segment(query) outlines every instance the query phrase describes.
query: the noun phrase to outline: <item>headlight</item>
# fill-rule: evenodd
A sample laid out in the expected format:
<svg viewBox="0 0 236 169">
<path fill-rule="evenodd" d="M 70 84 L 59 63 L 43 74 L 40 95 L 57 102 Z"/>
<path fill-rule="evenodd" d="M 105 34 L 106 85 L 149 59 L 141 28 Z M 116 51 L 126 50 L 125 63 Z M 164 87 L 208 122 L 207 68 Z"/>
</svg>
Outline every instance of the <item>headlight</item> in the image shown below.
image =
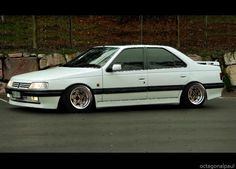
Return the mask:
<svg viewBox="0 0 236 169">
<path fill-rule="evenodd" d="M 8 88 L 12 87 L 13 81 L 10 80 L 7 85 Z"/>
<path fill-rule="evenodd" d="M 29 89 L 47 89 L 48 87 L 48 83 L 46 82 L 34 82 L 30 85 Z"/>
</svg>

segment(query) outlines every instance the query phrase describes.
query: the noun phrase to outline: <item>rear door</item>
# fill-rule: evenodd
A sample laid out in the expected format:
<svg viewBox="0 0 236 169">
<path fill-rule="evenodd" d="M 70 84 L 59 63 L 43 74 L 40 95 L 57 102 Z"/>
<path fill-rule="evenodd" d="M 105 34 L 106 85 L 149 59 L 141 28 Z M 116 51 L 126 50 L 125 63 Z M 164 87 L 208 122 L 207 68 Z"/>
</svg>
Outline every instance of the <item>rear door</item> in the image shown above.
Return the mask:
<svg viewBox="0 0 236 169">
<path fill-rule="evenodd" d="M 147 58 L 147 65 L 148 71 L 147 75 L 148 81 L 148 99 L 167 99 L 178 98 L 181 91 L 184 85 L 185 85 L 189 78 L 189 76 L 187 64 L 180 59 L 175 55 L 167 50 L 163 48 L 153 47 L 149 47 L 151 48 L 146 48 Z"/>
</svg>

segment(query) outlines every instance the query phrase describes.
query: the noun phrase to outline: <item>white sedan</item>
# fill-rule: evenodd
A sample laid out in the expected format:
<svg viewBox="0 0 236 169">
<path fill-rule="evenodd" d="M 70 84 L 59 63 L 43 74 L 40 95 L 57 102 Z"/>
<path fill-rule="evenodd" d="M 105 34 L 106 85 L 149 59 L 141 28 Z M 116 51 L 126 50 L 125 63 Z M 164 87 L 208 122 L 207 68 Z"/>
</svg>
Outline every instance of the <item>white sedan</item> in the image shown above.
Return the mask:
<svg viewBox="0 0 236 169">
<path fill-rule="evenodd" d="M 14 76 L 9 81 L 6 89 L 9 99 L 10 104 L 18 106 L 38 108 L 55 109 L 62 107 L 71 112 L 83 112 L 91 110 L 93 108 L 134 105 L 167 104 L 181 104 L 193 107 L 198 107 L 204 104 L 205 100 L 213 99 L 221 96 L 221 92 L 224 86 L 221 76 L 221 71 L 218 62 L 199 62 L 194 61 L 184 54 L 177 50 L 168 46 L 146 45 L 123 45 L 121 46 L 99 46 L 92 48 L 81 54 L 73 60 L 61 66 Z"/>
</svg>

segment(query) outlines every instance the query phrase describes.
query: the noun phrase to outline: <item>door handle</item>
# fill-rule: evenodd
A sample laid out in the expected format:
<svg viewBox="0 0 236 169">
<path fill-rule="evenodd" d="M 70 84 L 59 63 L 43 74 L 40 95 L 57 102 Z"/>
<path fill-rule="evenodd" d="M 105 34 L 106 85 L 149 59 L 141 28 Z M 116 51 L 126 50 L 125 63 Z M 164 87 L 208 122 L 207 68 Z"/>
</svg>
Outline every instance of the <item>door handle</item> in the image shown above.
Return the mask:
<svg viewBox="0 0 236 169">
<path fill-rule="evenodd" d="M 143 84 L 146 84 L 146 82 L 145 78 L 139 78 L 139 81 L 142 81 Z"/>
<path fill-rule="evenodd" d="M 145 78 L 139 78 L 140 82 L 141 81 L 145 80 Z"/>
<path fill-rule="evenodd" d="M 184 78 L 186 77 L 186 75 L 182 75 L 179 77 Z"/>
</svg>

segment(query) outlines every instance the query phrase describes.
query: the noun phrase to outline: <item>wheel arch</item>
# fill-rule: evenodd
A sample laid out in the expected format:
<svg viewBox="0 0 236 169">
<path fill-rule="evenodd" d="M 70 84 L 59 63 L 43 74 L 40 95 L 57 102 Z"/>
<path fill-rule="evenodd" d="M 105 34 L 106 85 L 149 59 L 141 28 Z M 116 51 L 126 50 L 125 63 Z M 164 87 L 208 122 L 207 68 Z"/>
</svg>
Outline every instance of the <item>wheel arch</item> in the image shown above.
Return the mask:
<svg viewBox="0 0 236 169">
<path fill-rule="evenodd" d="M 206 95 L 206 100 L 207 98 L 207 92 L 205 86 L 203 85 L 204 84 L 198 81 L 191 81 L 189 82 L 183 86 L 182 90 L 181 91 L 180 98 L 179 96 L 179 101 L 181 101 L 181 98 L 182 100 L 184 90 L 190 85 L 196 83 L 200 83 L 204 88 L 206 92 L 205 91 Z"/>
<path fill-rule="evenodd" d="M 83 83 L 75 83 L 73 84 L 72 84 L 68 86 L 65 88 L 60 96 L 57 107 L 59 108 L 61 103 L 63 94 L 70 88 L 77 85 L 82 85 L 88 87 L 92 94 L 93 100 L 94 102 L 93 103 L 96 108 L 96 102 L 93 89 L 88 85 Z"/>
</svg>

